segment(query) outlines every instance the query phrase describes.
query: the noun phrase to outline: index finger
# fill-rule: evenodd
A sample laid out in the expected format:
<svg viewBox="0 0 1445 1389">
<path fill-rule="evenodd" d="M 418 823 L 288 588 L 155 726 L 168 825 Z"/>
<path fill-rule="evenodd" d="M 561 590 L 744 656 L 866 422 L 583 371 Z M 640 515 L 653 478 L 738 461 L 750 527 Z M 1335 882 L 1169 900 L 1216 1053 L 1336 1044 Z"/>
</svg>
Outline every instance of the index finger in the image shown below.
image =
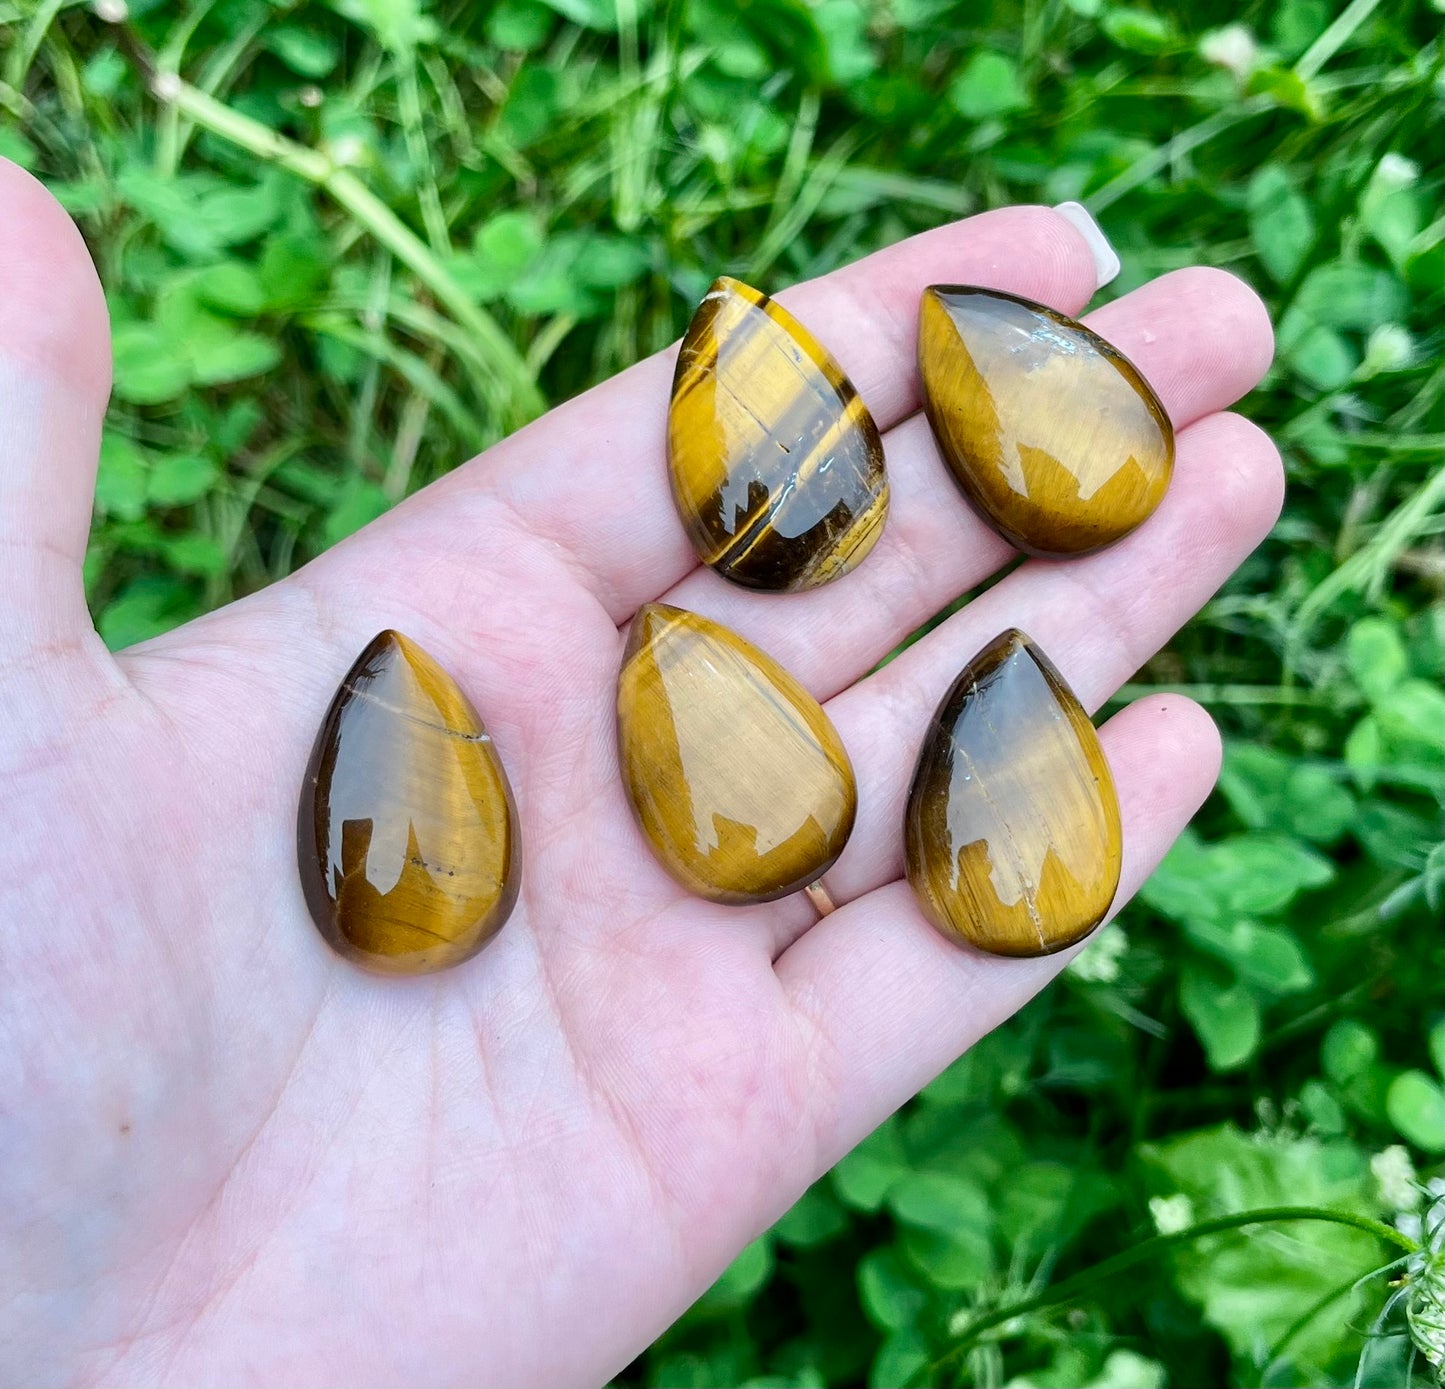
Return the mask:
<svg viewBox="0 0 1445 1389">
<path fill-rule="evenodd" d="M 618 625 L 698 565 L 673 507 L 663 453 L 675 345 L 553 411 L 434 487 L 438 500 L 481 487 L 494 493 L 529 531 L 564 550 Z M 985 213 L 913 237 L 836 271 L 779 293 L 776 298 L 836 356 L 883 431 L 918 410 L 914 365 L 917 308 L 921 291 L 932 282 L 965 282 L 1021 294 L 1074 314 L 1098 288 L 1094 255 L 1082 233 L 1060 213 L 1045 207 L 1013 207 Z"/>
</svg>

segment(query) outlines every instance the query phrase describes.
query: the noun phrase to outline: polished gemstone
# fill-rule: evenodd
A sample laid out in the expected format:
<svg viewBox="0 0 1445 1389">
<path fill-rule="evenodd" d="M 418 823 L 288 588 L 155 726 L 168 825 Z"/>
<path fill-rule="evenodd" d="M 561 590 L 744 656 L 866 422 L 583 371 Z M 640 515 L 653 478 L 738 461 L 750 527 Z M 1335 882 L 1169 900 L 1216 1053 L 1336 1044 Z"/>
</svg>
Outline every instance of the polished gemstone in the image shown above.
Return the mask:
<svg viewBox="0 0 1445 1389">
<path fill-rule="evenodd" d="M 1044 654 L 1022 632 L 1007 631 L 976 656 L 948 690 L 925 735 L 906 806 L 904 829 L 907 877 L 926 916 L 944 934 L 995 954 L 1018 956 L 1048 955 L 1080 940 L 1102 921 L 1116 893 L 1121 869 L 1121 822 L 1113 781 L 1094 727 L 1065 682 Z"/>
<path fill-rule="evenodd" d="M 638 820 L 659 862 L 683 887 L 713 901 L 736 904 L 774 900 L 812 883 L 835 862 L 852 830 L 857 794 L 850 762 L 832 723 L 813 697 L 775 661 L 731 631 L 696 614 L 655 603 L 642 609 L 633 621 L 620 672 L 617 702 L 619 755 L 623 782 Z"/>
<path fill-rule="evenodd" d="M 1047 557 L 1066 557 L 1095 551 L 1127 535 L 1155 510 L 1168 487 L 1174 460 L 1174 433 L 1164 408 L 1137 368 L 1098 335 L 1054 310 L 1007 294 L 961 286 L 936 286 L 924 291 L 920 310 L 918 355 L 925 410 L 944 459 L 969 500 L 993 528 L 1021 550 Z"/>
<path fill-rule="evenodd" d="M 683 339 L 674 378 L 668 428 L 668 452 L 672 490 L 685 529 L 701 561 L 735 583 L 758 590 L 795 591 L 816 587 L 849 572 L 870 552 L 881 532 L 889 504 L 881 440 L 873 419 L 835 359 L 797 320 L 765 295 L 731 278 L 718 279 L 699 307 Z"/>
<path fill-rule="evenodd" d="M 323 936 L 340 953 L 373 971 L 414 975 L 446 968 L 475 954 L 504 924 L 517 898 L 520 872 L 519 831 L 510 787 L 499 757 L 475 709 L 449 675 L 416 644 L 395 631 L 383 631 L 367 646 L 342 683 L 321 725 L 303 783 L 298 820 L 299 868 L 308 907 Z"/>
</svg>

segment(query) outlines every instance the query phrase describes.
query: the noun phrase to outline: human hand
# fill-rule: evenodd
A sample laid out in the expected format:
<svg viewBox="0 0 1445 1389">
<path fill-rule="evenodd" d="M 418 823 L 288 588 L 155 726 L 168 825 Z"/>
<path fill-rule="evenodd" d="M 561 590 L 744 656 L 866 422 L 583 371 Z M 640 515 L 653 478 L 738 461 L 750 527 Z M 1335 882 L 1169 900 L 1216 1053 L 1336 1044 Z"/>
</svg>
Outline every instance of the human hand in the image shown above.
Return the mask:
<svg viewBox="0 0 1445 1389">
<path fill-rule="evenodd" d="M 698 568 L 669 500 L 662 452 L 672 353 L 657 355 L 534 423 L 273 588 L 114 657 L 88 620 L 80 576 L 109 367 L 104 301 L 79 235 L 37 183 L 0 160 L 0 758 L 8 820 L 0 840 L 0 1250 L 0 1358 L 12 1383 L 575 1384 L 602 1382 L 636 1354 L 814 1179 L 958 1054 L 1022 1005 L 1073 956 L 999 960 L 947 943 L 923 920 L 901 875 L 901 808 L 914 755 L 933 707 L 964 661 L 1004 627 L 1021 626 L 1040 642 L 1089 708 L 1097 708 L 1199 608 L 1270 529 L 1282 496 L 1278 455 L 1257 428 L 1222 410 L 1259 380 L 1272 350 L 1264 309 L 1240 282 L 1213 270 L 1178 271 L 1103 308 L 1089 321 L 1147 374 L 1179 428 L 1176 477 L 1156 515 L 1113 549 L 1063 564 L 1030 560 L 872 677 L 867 672 L 907 633 L 1011 558 L 959 498 L 917 409 L 912 346 L 919 291 L 932 281 L 979 282 L 1078 312 L 1096 288 L 1087 244 L 1053 211 L 1007 208 L 923 235 L 780 297 L 847 369 L 884 431 L 893 507 L 878 549 L 847 580 L 788 599 L 747 593 Z M 421 979 L 374 978 L 330 953 L 308 920 L 295 868 L 295 804 L 311 740 L 340 676 L 382 627 L 410 634 L 454 675 L 486 719 L 517 793 L 526 869 L 512 920 L 479 958 Z M 718 618 L 778 658 L 825 703 L 854 760 L 861 808 L 850 845 L 827 879 L 839 909 L 820 923 L 805 897 L 739 910 L 691 899 L 652 860 L 629 812 L 616 768 L 612 695 L 627 622 L 640 603 L 659 598 Z M 1117 714 L 1102 731 L 1122 804 L 1126 901 L 1210 790 L 1220 754 L 1211 720 L 1187 699 L 1154 696 Z"/>
</svg>

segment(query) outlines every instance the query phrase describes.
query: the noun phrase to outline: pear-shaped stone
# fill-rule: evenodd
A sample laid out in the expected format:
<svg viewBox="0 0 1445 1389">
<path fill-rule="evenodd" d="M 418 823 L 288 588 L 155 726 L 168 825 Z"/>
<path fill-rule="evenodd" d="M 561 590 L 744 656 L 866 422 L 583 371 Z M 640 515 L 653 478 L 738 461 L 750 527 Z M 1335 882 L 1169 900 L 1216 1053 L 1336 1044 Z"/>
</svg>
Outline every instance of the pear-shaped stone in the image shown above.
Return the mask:
<svg viewBox="0 0 1445 1389">
<path fill-rule="evenodd" d="M 1102 921 L 1118 889 L 1123 835 L 1115 787 L 1097 735 L 1083 708 L 1047 657 L 1023 634 L 1013 629 L 997 638 L 967 665 L 945 695 L 925 735 L 905 809 L 906 874 L 924 914 L 945 935 L 1002 956 L 1048 955 L 1080 940 Z"/>
<path fill-rule="evenodd" d="M 725 627 L 693 613 L 655 603 L 640 610 L 632 624 L 620 673 L 617 699 L 619 758 L 623 782 L 640 826 L 661 866 L 693 893 L 716 902 L 739 904 L 777 899 L 812 883 L 836 861 L 851 831 L 857 808 L 853 771 L 838 734 L 817 701 L 778 663 Z"/>
<path fill-rule="evenodd" d="M 1091 553 L 1127 535 L 1155 510 L 1169 485 L 1174 459 L 1174 432 L 1162 404 L 1138 370 L 1119 352 L 1086 327 L 1040 304 L 998 292 L 962 286 L 934 286 L 924 291 L 920 310 L 918 356 L 925 410 L 944 459 L 966 496 L 989 524 L 1018 548 L 1048 558 Z"/>
<path fill-rule="evenodd" d="M 521 868 L 518 820 L 505 771 L 480 717 L 452 678 L 417 645 L 395 631 L 383 631 L 369 644 L 345 677 L 322 722 L 303 783 L 298 816 L 298 860 L 306 902 L 323 937 L 340 953 L 374 972 L 415 975 L 451 966 L 475 954 L 503 926 L 517 898 Z"/>
<path fill-rule="evenodd" d="M 731 581 L 756 590 L 795 591 L 816 587 L 849 572 L 869 553 L 881 533 L 889 504 L 881 439 L 872 417 L 834 357 L 795 319 L 766 295 L 726 276 L 717 280 L 699 307 L 683 339 L 674 377 L 668 427 L 669 474 L 679 515 L 700 560 Z"/>
</svg>

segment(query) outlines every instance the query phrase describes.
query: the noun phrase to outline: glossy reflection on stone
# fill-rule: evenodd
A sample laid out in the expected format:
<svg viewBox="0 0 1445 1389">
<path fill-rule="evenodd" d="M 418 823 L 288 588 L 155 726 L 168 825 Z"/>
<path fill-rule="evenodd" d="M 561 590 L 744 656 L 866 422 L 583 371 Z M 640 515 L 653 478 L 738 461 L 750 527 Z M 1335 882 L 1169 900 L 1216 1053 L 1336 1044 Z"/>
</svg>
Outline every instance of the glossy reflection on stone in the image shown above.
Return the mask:
<svg viewBox="0 0 1445 1389">
<path fill-rule="evenodd" d="M 1100 923 L 1114 899 L 1121 871 L 1122 833 L 1116 790 L 1095 729 L 1063 679 L 1043 653 L 1018 630 L 999 636 L 966 667 L 948 691 L 926 732 L 907 802 L 904 827 L 907 877 L 925 914 L 942 933 L 998 955 L 1035 956 L 1053 953 L 1080 940 Z"/>
<path fill-rule="evenodd" d="M 1154 512 L 1169 485 L 1174 459 L 1173 428 L 1158 398 L 1135 367 L 1097 334 L 1054 310 L 1007 294 L 961 286 L 936 286 L 924 291 L 920 311 L 918 356 L 925 410 L 944 459 L 969 500 L 993 528 L 1021 550 L 1050 558 L 1086 554 L 1121 539 Z"/>
<path fill-rule="evenodd" d="M 392 974 L 422 974 L 454 965 L 476 953 L 503 926 L 516 900 L 520 874 L 520 845 L 516 813 L 505 771 L 477 712 L 450 676 L 416 644 L 395 631 L 384 631 L 367 646 L 342 683 L 321 725 L 303 783 L 298 820 L 299 869 L 308 907 L 323 936 L 337 951 L 370 970 Z"/>
<path fill-rule="evenodd" d="M 634 619 L 623 659 L 617 697 L 619 755 L 623 782 L 638 820 L 659 862 L 680 884 L 707 900 L 735 904 L 773 900 L 803 888 L 825 872 L 840 855 L 855 821 L 856 793 L 852 768 L 834 727 L 813 697 L 775 661 L 731 631 L 691 612 L 656 603 L 643 608 Z"/>
<path fill-rule="evenodd" d="M 880 536 L 889 505 L 882 446 L 875 422 L 836 361 L 798 321 L 765 295 L 731 278 L 719 278 L 699 307 L 683 339 L 673 383 L 668 429 L 669 474 L 680 517 L 700 560 L 734 582 L 753 589 L 795 591 L 816 587 L 849 572 L 868 554 Z"/>
</svg>

